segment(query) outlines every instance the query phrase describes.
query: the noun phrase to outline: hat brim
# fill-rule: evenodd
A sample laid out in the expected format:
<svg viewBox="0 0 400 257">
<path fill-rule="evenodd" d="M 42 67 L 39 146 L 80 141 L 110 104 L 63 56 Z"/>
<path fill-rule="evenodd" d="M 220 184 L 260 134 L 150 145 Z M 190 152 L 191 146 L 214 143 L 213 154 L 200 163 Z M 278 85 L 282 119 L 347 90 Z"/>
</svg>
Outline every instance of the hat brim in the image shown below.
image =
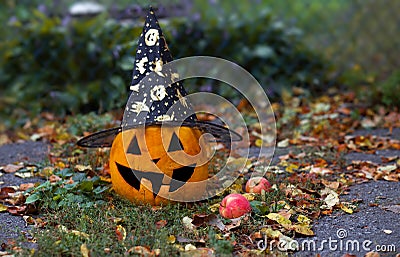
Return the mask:
<svg viewBox="0 0 400 257">
<path fill-rule="evenodd" d="M 191 127 L 196 128 L 200 130 L 204 133 L 208 133 L 214 136 L 216 142 L 228 143 L 242 140 L 242 136 L 236 132 L 229 129 L 221 125 L 203 121 L 173 123 L 175 122 L 167 122 L 159 122 L 146 124 L 145 126 L 157 125 L 170 126 L 178 126 Z M 117 127 L 93 133 L 80 139 L 77 143 L 78 146 L 92 148 L 111 147 L 114 139 L 118 134 L 124 130 L 138 128 L 140 125 L 121 127 Z"/>
</svg>

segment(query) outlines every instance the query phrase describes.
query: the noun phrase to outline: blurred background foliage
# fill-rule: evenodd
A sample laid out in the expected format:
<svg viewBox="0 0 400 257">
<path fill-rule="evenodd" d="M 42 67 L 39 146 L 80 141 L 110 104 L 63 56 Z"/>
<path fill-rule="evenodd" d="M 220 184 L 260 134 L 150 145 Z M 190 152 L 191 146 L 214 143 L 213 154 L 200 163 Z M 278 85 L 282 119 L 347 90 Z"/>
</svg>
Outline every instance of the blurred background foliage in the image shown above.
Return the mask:
<svg viewBox="0 0 400 257">
<path fill-rule="evenodd" d="M 324 1 L 315 0 L 293 1 L 255 0 L 248 1 L 188 0 L 152 1 L 174 58 L 197 55 L 210 55 L 224 58 L 237 63 L 253 74 L 273 100 L 279 98 L 282 89 L 289 89 L 293 86 L 301 86 L 316 94 L 326 91 L 327 87 L 349 86 L 358 91 L 366 102 L 400 106 L 399 87 L 399 39 L 396 35 L 399 27 L 399 19 L 394 11 L 400 9 L 400 1 L 381 0 L 349 1 L 344 0 Z M 130 82 L 137 40 L 141 31 L 148 1 L 122 0 L 118 1 L 104 0 L 95 1 L 105 10 L 97 14 L 84 14 L 71 13 L 71 6 L 79 1 L 67 0 L 5 0 L 0 3 L 0 20 L 3 25 L 0 30 L 0 117 L 7 126 L 23 123 L 25 118 L 36 115 L 45 110 L 61 115 L 83 113 L 91 111 L 101 112 L 123 108 L 126 101 L 128 86 Z M 185 84 L 189 91 L 212 90 L 236 102 L 238 95 L 227 86 L 216 86 L 214 82 L 189 81 Z"/>
</svg>

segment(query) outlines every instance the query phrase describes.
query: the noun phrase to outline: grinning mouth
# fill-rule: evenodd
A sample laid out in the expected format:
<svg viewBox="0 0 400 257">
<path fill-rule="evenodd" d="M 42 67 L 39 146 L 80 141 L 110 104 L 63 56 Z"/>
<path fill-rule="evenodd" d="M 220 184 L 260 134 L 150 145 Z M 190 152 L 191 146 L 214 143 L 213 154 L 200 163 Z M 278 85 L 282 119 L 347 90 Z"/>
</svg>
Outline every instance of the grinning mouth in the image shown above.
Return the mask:
<svg viewBox="0 0 400 257">
<path fill-rule="evenodd" d="M 119 172 L 123 178 L 127 183 L 138 191 L 140 190 L 141 180 L 144 178 L 152 182 L 152 189 L 153 195 L 155 198 L 158 194 L 162 185 L 169 185 L 169 192 L 174 192 L 180 188 L 190 179 L 194 172 L 196 164 L 194 164 L 176 169 L 173 170 L 172 178 L 169 184 L 163 184 L 163 180 L 165 176 L 165 174 L 157 172 L 147 172 L 139 171 L 115 162 L 116 165 Z"/>
</svg>

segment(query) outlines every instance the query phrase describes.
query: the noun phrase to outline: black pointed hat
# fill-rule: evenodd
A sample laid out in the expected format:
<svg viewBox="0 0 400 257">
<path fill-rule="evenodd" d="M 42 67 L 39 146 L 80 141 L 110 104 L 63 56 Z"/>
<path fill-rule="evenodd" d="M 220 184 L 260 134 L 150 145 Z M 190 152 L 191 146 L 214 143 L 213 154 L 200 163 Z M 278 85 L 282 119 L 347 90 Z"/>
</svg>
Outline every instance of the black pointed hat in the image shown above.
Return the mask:
<svg viewBox="0 0 400 257">
<path fill-rule="evenodd" d="M 195 127 L 206 133 L 212 134 L 216 140 L 225 142 L 241 140 L 241 136 L 225 127 L 217 124 L 207 122 L 199 121 L 194 113 L 190 102 L 185 97 L 187 94 L 183 86 L 182 82 L 175 82 L 179 77 L 178 73 L 173 70 L 163 70 L 163 65 L 173 60 L 165 39 L 153 10 L 150 8 L 141 34 L 138 43 L 133 72 L 133 77 L 130 87 L 130 95 L 125 109 L 124 118 L 120 127 L 118 127 L 94 133 L 79 140 L 77 144 L 84 147 L 110 147 L 116 135 L 124 129 L 150 125 L 172 125 Z"/>
</svg>

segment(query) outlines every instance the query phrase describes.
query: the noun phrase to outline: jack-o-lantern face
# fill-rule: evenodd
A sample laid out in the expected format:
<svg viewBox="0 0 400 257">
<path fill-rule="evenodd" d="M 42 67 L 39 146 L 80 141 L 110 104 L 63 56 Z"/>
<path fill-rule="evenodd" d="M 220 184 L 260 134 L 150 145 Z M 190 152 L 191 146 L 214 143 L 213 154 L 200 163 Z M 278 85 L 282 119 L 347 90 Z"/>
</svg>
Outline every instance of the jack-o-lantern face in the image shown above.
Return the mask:
<svg viewBox="0 0 400 257">
<path fill-rule="evenodd" d="M 143 128 L 126 130 L 117 135 L 112 146 L 110 156 L 110 163 L 111 177 L 114 190 L 119 194 L 134 202 L 149 203 L 153 205 L 158 205 L 162 202 L 167 202 L 167 199 L 185 201 L 189 201 L 197 198 L 205 193 L 205 181 L 208 177 L 208 167 L 206 146 L 204 142 L 199 140 L 202 133 L 198 129 L 187 127 L 163 127 L 154 125 Z M 202 181 L 202 183 L 191 183 Z"/>
</svg>

